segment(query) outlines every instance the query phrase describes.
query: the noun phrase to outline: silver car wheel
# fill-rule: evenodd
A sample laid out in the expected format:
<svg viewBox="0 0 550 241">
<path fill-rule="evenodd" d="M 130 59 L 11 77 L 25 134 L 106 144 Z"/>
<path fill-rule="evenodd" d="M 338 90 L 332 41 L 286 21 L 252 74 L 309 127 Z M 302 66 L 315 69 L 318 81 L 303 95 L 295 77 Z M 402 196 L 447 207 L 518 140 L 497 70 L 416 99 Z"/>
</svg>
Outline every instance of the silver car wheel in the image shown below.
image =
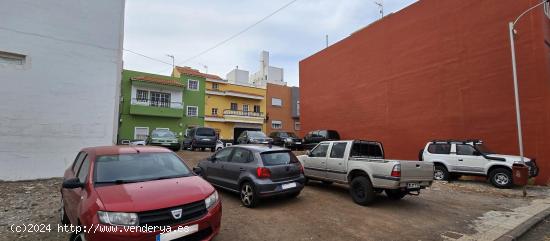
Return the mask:
<svg viewBox="0 0 550 241">
<path fill-rule="evenodd" d="M 242 189 L 241 192 L 241 199 L 244 205 L 245 204 L 247 206 L 251 204 L 252 203 L 253 193 L 251 186 L 249 184 L 245 184 Z"/>
<path fill-rule="evenodd" d="M 443 180 L 445 175 L 442 170 L 436 170 L 434 173 L 434 179 L 437 180 Z"/>
<path fill-rule="evenodd" d="M 497 173 L 494 177 L 494 181 L 499 185 L 506 186 L 510 181 L 507 175 L 503 173 Z"/>
</svg>

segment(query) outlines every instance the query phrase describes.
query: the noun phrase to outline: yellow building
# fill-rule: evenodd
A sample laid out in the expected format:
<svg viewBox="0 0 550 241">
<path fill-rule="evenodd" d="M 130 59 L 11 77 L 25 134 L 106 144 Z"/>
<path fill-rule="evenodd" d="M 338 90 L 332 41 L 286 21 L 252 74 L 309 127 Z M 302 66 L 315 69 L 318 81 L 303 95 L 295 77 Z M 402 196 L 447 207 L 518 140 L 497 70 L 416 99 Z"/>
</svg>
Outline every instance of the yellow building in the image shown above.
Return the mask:
<svg viewBox="0 0 550 241">
<path fill-rule="evenodd" d="M 204 126 L 216 129 L 219 134 L 221 140 L 236 140 L 242 131 L 247 130 L 255 130 L 266 131 L 265 121 L 266 119 L 265 113 L 266 107 L 266 89 L 243 83 L 231 83 L 215 75 L 201 73 L 197 70 L 187 67 L 176 67 L 174 72 L 178 72 L 182 74 L 197 76 L 201 76 L 205 78 L 205 93 Z"/>
</svg>

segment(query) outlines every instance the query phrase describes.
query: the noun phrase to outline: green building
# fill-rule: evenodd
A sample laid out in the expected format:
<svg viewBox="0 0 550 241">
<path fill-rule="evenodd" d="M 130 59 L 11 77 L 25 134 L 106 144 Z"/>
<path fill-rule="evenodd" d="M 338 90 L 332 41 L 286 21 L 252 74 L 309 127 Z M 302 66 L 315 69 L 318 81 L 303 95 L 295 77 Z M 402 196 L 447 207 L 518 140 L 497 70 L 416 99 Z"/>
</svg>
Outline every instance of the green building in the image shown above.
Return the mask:
<svg viewBox="0 0 550 241">
<path fill-rule="evenodd" d="M 121 85 L 121 94 L 119 128 L 118 139 L 119 143 L 123 143 L 128 140 L 145 140 L 152 130 L 159 129 L 167 129 L 177 134 L 180 138 L 184 135 L 187 128 L 204 125 L 204 101 L 205 97 L 204 78 L 188 76 L 181 76 L 177 78 L 134 71 L 127 70 L 123 70 Z"/>
</svg>

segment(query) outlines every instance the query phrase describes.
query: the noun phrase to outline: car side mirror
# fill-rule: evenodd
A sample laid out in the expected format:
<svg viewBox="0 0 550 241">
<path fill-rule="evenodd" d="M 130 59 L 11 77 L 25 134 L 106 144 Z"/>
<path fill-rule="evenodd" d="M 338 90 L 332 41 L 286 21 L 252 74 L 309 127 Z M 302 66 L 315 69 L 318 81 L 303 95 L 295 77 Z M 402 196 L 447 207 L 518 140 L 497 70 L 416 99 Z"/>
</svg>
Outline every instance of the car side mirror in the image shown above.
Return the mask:
<svg viewBox="0 0 550 241">
<path fill-rule="evenodd" d="M 67 189 L 71 189 L 82 188 L 84 187 L 84 183 L 80 182 L 79 178 L 72 178 L 70 179 L 64 180 L 62 184 L 62 187 Z"/>
<path fill-rule="evenodd" d="M 198 175 L 200 175 L 202 173 L 202 169 L 199 167 L 194 167 L 193 170 L 194 173 Z"/>
</svg>

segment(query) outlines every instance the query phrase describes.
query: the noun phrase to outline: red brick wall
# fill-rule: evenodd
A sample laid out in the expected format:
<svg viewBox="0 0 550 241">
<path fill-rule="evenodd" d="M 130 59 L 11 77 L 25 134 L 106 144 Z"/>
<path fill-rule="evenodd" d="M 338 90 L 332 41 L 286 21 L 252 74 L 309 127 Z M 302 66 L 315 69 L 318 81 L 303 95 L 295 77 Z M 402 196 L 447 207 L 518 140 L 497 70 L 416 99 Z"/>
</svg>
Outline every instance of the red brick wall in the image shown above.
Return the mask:
<svg viewBox="0 0 550 241">
<path fill-rule="evenodd" d="M 512 71 L 507 23 L 540 0 L 466 0 L 456 1 L 422 0 L 397 13 L 390 15 L 326 49 L 300 62 L 300 82 L 302 134 L 314 129 L 337 129 L 343 138 L 377 139 L 384 142 L 388 157 L 397 158 L 416 159 L 420 149 L 431 139 L 454 138 L 481 138 L 497 152 L 518 154 L 513 89 Z M 548 38 L 549 24 L 541 8 L 523 18 L 517 26 L 518 32 L 516 41 L 525 150 L 527 156 L 536 157 L 542 170 L 536 181 L 540 184 L 550 184 L 550 48 L 544 44 L 544 39 Z"/>
</svg>

